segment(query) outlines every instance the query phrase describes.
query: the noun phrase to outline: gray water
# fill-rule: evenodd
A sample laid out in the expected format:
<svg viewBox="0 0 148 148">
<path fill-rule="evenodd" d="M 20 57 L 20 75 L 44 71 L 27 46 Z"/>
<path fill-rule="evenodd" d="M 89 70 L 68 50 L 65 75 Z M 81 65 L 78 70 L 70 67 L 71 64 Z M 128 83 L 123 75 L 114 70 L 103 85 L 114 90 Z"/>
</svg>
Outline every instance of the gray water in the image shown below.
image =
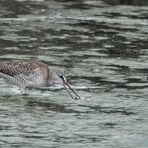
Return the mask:
<svg viewBox="0 0 148 148">
<path fill-rule="evenodd" d="M 72 100 L 64 89 L 40 90 L 32 89 L 28 90 L 28 96 L 22 96 L 16 86 L 13 86 L 0 78 L 0 147 L 5 148 L 9 147 L 18 148 L 47 148 L 51 147 L 62 148 L 148 148 L 148 4 L 147 0 L 132 0 L 128 1 L 110 0 L 75 0 L 71 1 L 65 0 L 1 0 L 0 5 L 0 60 L 37 60 L 46 63 L 51 68 L 64 70 L 69 82 L 75 89 L 77 93 L 81 96 L 81 100 Z"/>
</svg>

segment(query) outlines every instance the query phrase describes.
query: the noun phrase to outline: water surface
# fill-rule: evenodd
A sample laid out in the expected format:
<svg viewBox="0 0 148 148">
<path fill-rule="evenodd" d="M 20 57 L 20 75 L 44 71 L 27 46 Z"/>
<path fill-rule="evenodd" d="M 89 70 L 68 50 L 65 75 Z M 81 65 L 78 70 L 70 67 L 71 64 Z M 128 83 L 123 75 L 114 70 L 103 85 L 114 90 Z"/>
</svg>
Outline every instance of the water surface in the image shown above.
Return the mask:
<svg viewBox="0 0 148 148">
<path fill-rule="evenodd" d="M 118 0 L 97 0 L 77 0 L 73 1 L 61 0 L 36 0 L 32 1 L 22 0 L 13 0 L 9 1 L 3 0 L 0 4 L 0 60 L 36 60 L 44 62 L 51 68 L 64 70 L 70 83 L 75 89 L 82 99 L 77 101 L 71 99 L 64 89 L 40 90 L 28 90 L 28 96 L 24 96 L 20 95 L 19 89 L 0 79 L 0 147 L 43 148 L 55 147 L 70 148 L 87 148 L 148 148 L 148 105 L 147 101 L 148 93 L 148 18 L 148 2 L 145 0 L 141 1 L 135 0 L 128 2 L 122 2 Z"/>
</svg>

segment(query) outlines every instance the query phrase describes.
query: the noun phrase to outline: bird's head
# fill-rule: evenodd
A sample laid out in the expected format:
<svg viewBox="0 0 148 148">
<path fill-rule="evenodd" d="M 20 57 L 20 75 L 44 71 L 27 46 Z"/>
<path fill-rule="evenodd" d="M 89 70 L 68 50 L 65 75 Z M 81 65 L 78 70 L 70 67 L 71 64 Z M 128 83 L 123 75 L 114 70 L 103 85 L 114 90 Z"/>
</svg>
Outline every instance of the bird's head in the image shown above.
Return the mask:
<svg viewBox="0 0 148 148">
<path fill-rule="evenodd" d="M 80 99 L 80 98 L 77 93 L 73 90 L 67 81 L 66 77 L 65 77 L 64 73 L 58 70 L 56 70 L 52 71 L 52 73 L 51 82 L 50 80 L 51 84 L 51 85 L 55 85 L 58 84 L 64 86 L 64 87 L 72 98 L 73 99 Z M 68 90 L 71 90 L 75 95 L 75 97 L 73 97 L 72 93 Z"/>
</svg>

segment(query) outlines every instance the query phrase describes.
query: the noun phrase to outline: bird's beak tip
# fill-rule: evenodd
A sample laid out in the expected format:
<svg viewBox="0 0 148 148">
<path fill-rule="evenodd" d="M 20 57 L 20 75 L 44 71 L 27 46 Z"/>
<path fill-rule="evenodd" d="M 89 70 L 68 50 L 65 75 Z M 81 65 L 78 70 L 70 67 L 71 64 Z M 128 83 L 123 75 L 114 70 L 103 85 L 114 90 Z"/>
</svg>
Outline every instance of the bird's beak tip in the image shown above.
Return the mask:
<svg viewBox="0 0 148 148">
<path fill-rule="evenodd" d="M 63 81 L 63 85 L 64 87 L 68 92 L 73 99 L 78 100 L 80 99 L 80 97 L 71 87 L 66 81 Z M 72 95 L 68 90 L 66 87 L 66 86 L 77 96 L 73 97 Z"/>
</svg>

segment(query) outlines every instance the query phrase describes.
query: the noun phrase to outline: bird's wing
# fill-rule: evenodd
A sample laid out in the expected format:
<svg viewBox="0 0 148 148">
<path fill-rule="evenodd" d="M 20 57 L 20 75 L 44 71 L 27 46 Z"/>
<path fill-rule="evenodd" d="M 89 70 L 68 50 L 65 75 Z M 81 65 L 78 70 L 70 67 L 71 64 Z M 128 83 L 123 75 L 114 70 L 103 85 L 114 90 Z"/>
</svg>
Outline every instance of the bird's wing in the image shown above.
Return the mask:
<svg viewBox="0 0 148 148">
<path fill-rule="evenodd" d="M 34 70 L 40 66 L 40 64 L 35 62 L 31 62 L 27 61 L 28 62 L 24 61 L 19 61 L 17 62 L 4 62 L 0 63 L 0 72 L 4 74 L 8 75 L 12 77 L 14 77 L 14 76 L 22 74 L 27 76 Z"/>
</svg>

